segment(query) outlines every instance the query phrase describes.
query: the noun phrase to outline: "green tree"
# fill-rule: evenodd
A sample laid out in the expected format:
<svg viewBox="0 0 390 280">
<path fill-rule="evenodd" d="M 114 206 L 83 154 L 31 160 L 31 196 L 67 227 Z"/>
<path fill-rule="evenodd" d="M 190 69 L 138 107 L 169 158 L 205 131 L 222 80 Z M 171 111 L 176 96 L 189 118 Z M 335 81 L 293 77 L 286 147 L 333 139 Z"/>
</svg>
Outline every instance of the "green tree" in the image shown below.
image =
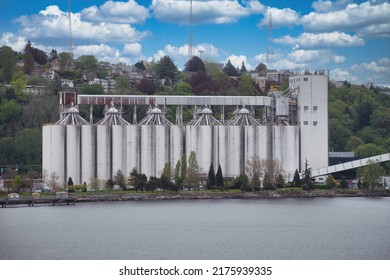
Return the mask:
<svg viewBox="0 0 390 280">
<path fill-rule="evenodd" d="M 351 136 L 347 142 L 346 146 L 346 150 L 348 151 L 352 151 L 354 150 L 361 145 L 365 144 L 363 140 L 359 137 L 354 135 L 352 136 Z"/>
<path fill-rule="evenodd" d="M 327 178 L 325 183 L 327 188 L 330 189 L 335 189 L 337 184 L 336 181 L 332 175 L 329 175 Z"/>
<path fill-rule="evenodd" d="M 113 179 L 110 178 L 106 181 L 105 186 L 107 190 L 113 190 L 113 188 L 115 184 L 115 181 L 114 183 Z"/>
<path fill-rule="evenodd" d="M 265 172 L 263 180 L 263 186 L 265 190 L 274 190 L 275 188 L 274 184 L 269 173 L 267 172 Z"/>
<path fill-rule="evenodd" d="M 77 64 L 82 70 L 93 71 L 91 70 L 96 70 L 98 63 L 98 61 L 95 56 L 91 55 L 82 55 L 84 56 L 80 56 L 77 60 Z"/>
<path fill-rule="evenodd" d="M 297 169 L 295 170 L 297 171 L 295 171 L 292 183 L 293 188 L 294 187 L 301 187 L 301 181 L 299 173 Z"/>
<path fill-rule="evenodd" d="M 67 183 L 68 188 L 69 186 L 73 186 L 74 185 L 72 177 L 69 177 Z"/>
<path fill-rule="evenodd" d="M 21 189 L 23 184 L 23 180 L 22 180 L 21 176 L 17 175 L 12 181 L 12 191 L 16 193 L 19 193 Z"/>
<path fill-rule="evenodd" d="M 53 49 L 52 49 L 49 55 L 49 58 L 48 58 L 50 62 L 51 62 L 56 59 L 58 58 L 57 50 Z"/>
<path fill-rule="evenodd" d="M 217 187 L 221 190 L 225 189 L 224 178 L 222 173 L 222 169 L 220 164 L 219 163 L 218 169 L 216 175 L 216 183 Z"/>
<path fill-rule="evenodd" d="M 174 62 L 173 61 L 169 56 L 164 56 L 157 62 L 156 67 L 157 76 L 161 79 L 165 79 L 169 78 L 170 79 L 174 79 L 178 73 L 178 69 Z"/>
<path fill-rule="evenodd" d="M 247 72 L 247 71 L 244 61 L 242 61 L 241 70 L 240 68 L 240 73 L 243 74 Z"/>
<path fill-rule="evenodd" d="M 239 94 L 243 96 L 252 96 L 257 95 L 257 91 L 255 87 L 255 83 L 253 79 L 250 76 L 246 75 L 241 75 L 239 81 L 238 86 L 239 90 Z"/>
<path fill-rule="evenodd" d="M 155 93 L 156 89 L 156 87 L 153 81 L 153 80 L 150 79 L 146 77 L 144 77 L 136 83 L 136 89 L 143 93 L 148 95 L 152 95 Z"/>
<path fill-rule="evenodd" d="M 239 74 L 239 73 L 236 67 L 235 68 L 229 59 L 228 61 L 225 66 L 224 65 L 223 72 L 224 72 L 229 76 L 238 76 Z"/>
<path fill-rule="evenodd" d="M 98 84 L 87 84 L 83 86 L 80 91 L 81 94 L 90 95 L 101 95 L 105 94 L 105 92 L 103 86 Z"/>
<path fill-rule="evenodd" d="M 102 185 L 102 181 L 100 179 L 96 178 L 91 178 L 90 181 L 89 186 L 90 184 L 91 189 L 95 191 L 99 191 L 101 189 Z"/>
<path fill-rule="evenodd" d="M 306 159 L 305 164 L 305 166 L 303 182 L 303 186 L 302 186 L 304 190 L 313 190 L 314 188 L 314 184 L 311 177 L 311 168 L 308 167 L 308 162 Z"/>
<path fill-rule="evenodd" d="M 126 180 L 124 175 L 122 171 L 119 168 L 119 171 L 118 169 L 114 175 L 114 178 L 113 178 L 115 185 L 118 185 L 122 190 L 126 189 Z"/>
<path fill-rule="evenodd" d="M 264 63 L 260 63 L 256 66 L 255 71 L 258 72 L 267 71 L 267 68 L 265 64 Z"/>
<path fill-rule="evenodd" d="M 175 166 L 174 177 L 175 183 L 178 187 L 178 188 L 182 189 L 183 185 L 183 181 L 181 179 L 181 160 L 178 160 Z"/>
<path fill-rule="evenodd" d="M 252 189 L 250 185 L 249 180 L 245 173 L 242 173 L 242 174 L 236 177 L 234 181 L 234 188 L 237 189 L 241 189 L 241 191 L 246 192 L 252 191 Z"/>
<path fill-rule="evenodd" d="M 0 166 L 9 165 L 15 163 L 15 156 L 16 152 L 15 151 L 15 147 L 14 138 L 12 137 L 3 137 L 1 138 L 0 139 Z"/>
<path fill-rule="evenodd" d="M 125 94 L 130 92 L 130 82 L 128 78 L 124 76 L 119 76 L 114 80 L 116 81 L 115 88 L 119 93 L 120 94 Z"/>
<path fill-rule="evenodd" d="M 204 62 L 206 71 L 208 74 L 213 76 L 218 73 L 222 72 L 221 68 L 221 64 L 214 61 L 213 61 L 206 59 Z"/>
<path fill-rule="evenodd" d="M 188 161 L 187 173 L 186 182 L 188 189 L 188 190 L 198 188 L 199 191 L 199 184 L 201 172 L 201 168 L 198 164 L 196 154 L 194 151 L 191 151 Z"/>
<path fill-rule="evenodd" d="M 371 143 L 367 143 L 369 144 L 365 144 L 358 146 L 355 150 L 354 148 L 355 155 L 356 157 L 363 158 L 369 157 L 385 153 L 386 151 L 381 147 L 376 146 L 378 145 Z"/>
<path fill-rule="evenodd" d="M 42 146 L 42 135 L 40 130 L 36 129 L 24 128 L 18 132 L 15 136 L 15 151 L 18 163 L 22 163 L 28 165 L 37 165 L 41 164 Z"/>
<path fill-rule="evenodd" d="M 216 185 L 216 180 L 213 164 L 211 164 L 208 172 L 207 189 L 211 189 L 215 187 Z"/>
<path fill-rule="evenodd" d="M 364 180 L 364 183 L 368 183 L 372 191 L 378 184 L 380 176 L 386 175 L 385 174 L 385 172 L 383 168 L 380 164 L 381 163 L 371 160 L 370 159 L 367 163 L 369 164 L 364 167 L 360 168 L 357 171 L 358 176 L 362 176 Z"/>
<path fill-rule="evenodd" d="M 145 67 L 143 60 L 140 60 L 142 61 L 137 61 L 139 62 L 135 63 L 134 67 L 139 71 L 141 71 L 141 72 L 146 70 Z"/>
<path fill-rule="evenodd" d="M 204 63 L 199 57 L 195 56 L 194 55 L 191 59 L 186 62 L 185 67 L 185 71 L 190 72 L 206 72 L 205 64 Z"/>
<path fill-rule="evenodd" d="M 174 86 L 174 94 L 177 95 L 192 95 L 192 89 L 191 85 L 186 82 L 180 82 Z"/>
<path fill-rule="evenodd" d="M 18 122 L 21 116 L 22 110 L 21 106 L 14 100 L 7 100 L 2 102 L 0 106 L 0 125 L 4 126 L 3 132 L 9 132 L 11 137 L 19 126 Z"/>
<path fill-rule="evenodd" d="M 27 74 L 31 74 L 33 70 L 34 66 L 34 57 L 32 53 L 30 52 L 26 52 L 24 55 L 24 73 Z"/>
<path fill-rule="evenodd" d="M 67 52 L 63 52 L 58 55 L 58 58 L 60 70 L 64 71 L 65 70 L 73 69 L 73 59 L 71 54 Z"/>
<path fill-rule="evenodd" d="M 13 75 L 16 63 L 16 57 L 14 52 L 11 47 L 6 46 L 4 46 L 0 48 L 0 81 L 2 80 L 6 83 L 10 83 L 11 80 Z"/>
<path fill-rule="evenodd" d="M 160 178 L 161 186 L 164 191 L 168 189 L 168 190 L 172 190 L 173 187 L 172 186 L 173 183 L 171 182 L 172 176 L 172 172 L 171 165 L 168 161 L 165 165 Z"/>
<path fill-rule="evenodd" d="M 276 178 L 276 182 L 275 183 L 277 188 L 284 188 L 285 186 L 285 181 L 283 175 L 280 173 L 278 173 Z"/>
<path fill-rule="evenodd" d="M 152 175 L 149 179 L 149 180 L 145 186 L 145 190 L 154 192 L 156 189 L 160 189 L 162 185 L 161 179 L 153 176 Z"/>
</svg>

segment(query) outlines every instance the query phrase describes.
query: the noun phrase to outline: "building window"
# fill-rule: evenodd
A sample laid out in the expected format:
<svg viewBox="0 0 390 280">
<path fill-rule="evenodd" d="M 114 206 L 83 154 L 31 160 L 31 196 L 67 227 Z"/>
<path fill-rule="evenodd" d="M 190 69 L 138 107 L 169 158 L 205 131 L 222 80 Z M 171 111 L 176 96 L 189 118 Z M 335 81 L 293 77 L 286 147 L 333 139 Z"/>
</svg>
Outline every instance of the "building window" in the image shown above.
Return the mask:
<svg viewBox="0 0 390 280">
<path fill-rule="evenodd" d="M 318 106 L 313 106 L 313 109 L 315 112 L 318 108 Z"/>
<path fill-rule="evenodd" d="M 304 121 L 304 125 L 308 125 L 308 121 Z"/>
<path fill-rule="evenodd" d="M 313 125 L 315 126 L 319 123 L 317 121 L 313 121 Z"/>
<path fill-rule="evenodd" d="M 304 81 L 308 81 L 308 78 L 306 77 L 305 76 Z"/>
<path fill-rule="evenodd" d="M 308 110 L 308 106 L 304 106 L 304 110 Z"/>
</svg>

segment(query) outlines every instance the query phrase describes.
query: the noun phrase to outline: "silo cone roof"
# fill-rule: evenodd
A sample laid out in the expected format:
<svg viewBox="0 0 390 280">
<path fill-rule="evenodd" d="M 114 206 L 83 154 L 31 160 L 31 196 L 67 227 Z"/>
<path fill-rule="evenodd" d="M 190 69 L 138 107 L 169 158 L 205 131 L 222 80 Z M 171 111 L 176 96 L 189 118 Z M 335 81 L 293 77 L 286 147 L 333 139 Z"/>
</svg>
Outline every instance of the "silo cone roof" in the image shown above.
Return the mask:
<svg viewBox="0 0 390 280">
<path fill-rule="evenodd" d="M 57 122 L 55 123 L 58 125 L 89 125 L 91 124 L 79 115 L 79 111 L 75 106 L 71 105 L 71 107 L 67 108 L 63 113 L 63 117 Z"/>
<path fill-rule="evenodd" d="M 212 111 L 209 107 L 205 106 L 204 108 L 199 109 L 196 113 L 196 118 L 189 123 L 189 125 L 221 125 L 221 123 L 212 115 Z"/>
<path fill-rule="evenodd" d="M 129 125 L 130 123 L 126 121 L 126 120 L 122 118 L 122 114 L 120 113 L 118 109 L 116 109 L 112 104 L 111 106 L 107 111 L 105 114 L 105 116 L 103 119 L 96 123 L 96 125 Z"/>
<path fill-rule="evenodd" d="M 155 107 L 151 107 L 147 112 L 147 116 L 141 120 L 138 124 L 141 125 L 172 125 L 172 123 L 167 119 L 166 119 L 161 110 L 156 105 Z"/>
<path fill-rule="evenodd" d="M 253 125 L 260 125 L 253 117 L 250 113 L 248 109 L 244 108 L 246 107 L 244 105 L 241 109 L 237 108 L 234 113 L 234 117 L 226 123 L 228 124 L 226 125 L 248 126 Z"/>
</svg>

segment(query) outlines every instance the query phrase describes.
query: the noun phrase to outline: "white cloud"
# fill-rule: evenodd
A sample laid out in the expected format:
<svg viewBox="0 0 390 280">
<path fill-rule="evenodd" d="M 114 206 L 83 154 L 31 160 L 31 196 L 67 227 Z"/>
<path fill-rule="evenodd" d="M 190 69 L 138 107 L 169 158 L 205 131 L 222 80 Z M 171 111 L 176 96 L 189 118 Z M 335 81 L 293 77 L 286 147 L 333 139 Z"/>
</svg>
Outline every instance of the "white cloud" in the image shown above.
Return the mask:
<svg viewBox="0 0 390 280">
<path fill-rule="evenodd" d="M 359 30 L 358 35 L 358 36 L 365 37 L 381 37 L 385 38 L 386 37 L 390 37 L 390 23 L 381 23 L 383 24 L 378 24 L 365 27 Z"/>
<path fill-rule="evenodd" d="M 323 0 L 319 0 L 312 3 L 312 6 L 316 12 L 320 13 L 334 11 L 340 10 L 345 8 L 347 5 L 352 3 L 354 1 L 350 0 L 339 0 L 335 1 Z"/>
<path fill-rule="evenodd" d="M 0 46 L 1 46 L 5 45 L 10 47 L 15 51 L 22 51 L 27 43 L 27 41 L 25 37 L 21 36 L 16 36 L 15 34 L 8 32 L 4 33 L 3 33 L 0 39 Z"/>
<path fill-rule="evenodd" d="M 134 56 L 138 56 L 140 55 L 142 51 L 142 47 L 141 44 L 137 43 L 133 43 L 129 44 L 125 44 L 124 47 L 124 53 L 130 55 Z"/>
<path fill-rule="evenodd" d="M 148 35 L 148 32 L 140 32 L 136 30 L 129 24 L 119 24 L 103 22 L 97 23 L 86 22 L 81 19 L 81 13 L 71 13 L 72 25 L 72 33 L 74 41 L 92 41 L 101 43 L 112 42 L 136 42 Z M 69 27 L 67 14 L 63 12 L 56 6 L 50 6 L 36 15 L 18 17 L 17 21 L 22 26 L 22 34 L 32 39 L 43 42 L 59 40 L 64 40 L 64 38 L 68 38 Z"/>
<path fill-rule="evenodd" d="M 273 8 L 267 8 L 266 12 L 263 13 L 264 17 L 260 22 L 257 27 L 267 27 L 269 23 L 269 15 L 271 12 L 272 20 L 272 26 L 278 28 L 276 27 L 287 26 L 292 26 L 297 25 L 299 24 L 299 20 L 300 14 L 295 11 L 289 8 L 280 9 L 272 7 Z"/>
<path fill-rule="evenodd" d="M 251 70 L 255 68 L 248 62 L 248 61 L 247 57 L 244 55 L 230 55 L 230 56 L 226 58 L 224 62 L 226 64 L 229 59 L 233 66 L 237 67 L 240 69 L 241 69 L 242 63 L 243 61 L 247 70 Z"/>
<path fill-rule="evenodd" d="M 294 61 L 285 58 L 283 59 L 278 60 L 274 63 L 272 68 L 277 69 L 296 70 L 302 70 L 306 68 L 308 64 L 304 63 L 298 63 Z"/>
<path fill-rule="evenodd" d="M 325 64 L 330 62 L 331 61 L 335 63 L 341 63 L 345 61 L 345 57 L 335 55 L 332 51 L 327 49 L 317 50 L 305 50 L 299 49 L 301 50 L 296 50 L 289 54 L 290 58 L 297 62 L 304 63 L 314 63 Z"/>
<path fill-rule="evenodd" d="M 154 56 L 154 59 L 157 60 L 166 55 L 170 56 L 171 58 L 176 59 L 188 58 L 188 45 L 186 44 L 182 46 L 178 47 L 169 44 L 165 46 L 163 50 L 159 50 Z M 217 57 L 219 54 L 219 49 L 214 46 L 210 44 L 199 44 L 193 48 L 194 55 L 200 56 L 201 55 L 202 59 L 205 57 Z M 201 51 L 201 54 L 200 53 L 199 51 Z"/>
<path fill-rule="evenodd" d="M 77 46 L 73 49 L 75 57 L 78 57 L 84 55 L 93 55 L 100 61 L 104 61 L 109 62 L 113 64 L 120 63 L 130 64 L 131 60 L 122 53 L 116 47 L 112 47 L 108 45 L 104 44 L 93 44 L 89 45 L 83 45 Z"/>
<path fill-rule="evenodd" d="M 359 83 L 364 83 L 368 81 L 372 81 L 380 85 L 390 85 L 390 57 L 384 57 L 376 61 L 364 62 L 364 63 L 352 65 L 350 69 L 355 75 L 359 77 Z"/>
<path fill-rule="evenodd" d="M 264 10 L 264 6 L 259 1 L 251 0 L 246 1 L 228 0 L 210 0 L 206 1 L 193 1 L 192 7 L 193 13 L 193 23 L 210 23 L 223 24 L 236 22 L 239 18 L 249 16 L 249 15 L 259 13 Z M 153 13 L 158 20 L 169 22 L 177 22 L 183 24 L 188 24 L 189 20 L 190 2 L 187 0 L 153 0 L 150 7 L 153 11 Z"/>
<path fill-rule="evenodd" d="M 328 33 L 321 33 L 317 34 L 311 33 L 302 33 L 297 37 L 293 37 L 289 35 L 274 39 L 274 42 L 282 44 L 294 46 L 296 48 L 301 48 L 299 47 L 308 48 L 318 48 L 341 47 L 346 47 L 359 46 L 364 45 L 364 40 L 354 35 L 350 35 L 345 33 L 339 32 L 332 32 Z"/>
<path fill-rule="evenodd" d="M 105 2 L 104 4 L 98 7 L 97 6 L 93 6 L 86 8 L 81 11 L 81 19 L 88 21 L 99 21 L 119 23 L 128 23 L 133 24 L 135 23 L 140 24 L 144 23 L 146 19 L 150 17 L 149 9 L 139 4 L 134 0 L 130 0 L 126 2 L 117 1 L 119 2 L 109 1 Z"/>
<path fill-rule="evenodd" d="M 330 31 L 334 30 L 353 31 L 357 32 L 361 29 L 366 29 L 366 33 L 369 31 L 371 26 L 376 26 L 382 24 L 389 24 L 390 4 L 387 2 L 380 3 L 376 5 L 370 2 L 365 2 L 358 5 L 353 3 L 346 6 L 346 8 L 342 10 L 332 11 L 325 13 L 312 12 L 302 17 L 300 21 L 306 30 L 321 31 Z M 371 30 L 375 32 L 375 29 Z"/>
<path fill-rule="evenodd" d="M 355 76 L 352 76 L 349 70 L 347 70 L 339 68 L 334 68 L 336 69 L 332 69 L 329 74 L 330 78 L 330 79 L 338 81 L 356 81 L 359 79 Z"/>
</svg>

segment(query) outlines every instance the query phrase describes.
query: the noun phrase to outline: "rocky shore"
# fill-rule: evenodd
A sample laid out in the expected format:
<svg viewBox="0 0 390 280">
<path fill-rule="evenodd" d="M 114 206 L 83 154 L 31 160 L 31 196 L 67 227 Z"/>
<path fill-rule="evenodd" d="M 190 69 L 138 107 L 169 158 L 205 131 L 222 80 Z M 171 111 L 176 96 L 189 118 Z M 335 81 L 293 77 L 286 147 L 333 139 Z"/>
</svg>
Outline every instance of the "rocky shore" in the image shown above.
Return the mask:
<svg viewBox="0 0 390 280">
<path fill-rule="evenodd" d="M 97 194 L 90 194 L 84 195 L 80 194 L 74 195 L 76 202 L 88 202 L 111 201 L 147 201 L 170 200 L 185 200 L 208 199 L 266 199 L 289 198 L 305 198 L 326 197 L 330 198 L 335 197 L 390 197 L 390 190 L 362 191 L 357 191 L 327 190 L 325 191 L 271 191 L 249 192 L 194 192 L 164 193 L 135 193 Z"/>
</svg>

